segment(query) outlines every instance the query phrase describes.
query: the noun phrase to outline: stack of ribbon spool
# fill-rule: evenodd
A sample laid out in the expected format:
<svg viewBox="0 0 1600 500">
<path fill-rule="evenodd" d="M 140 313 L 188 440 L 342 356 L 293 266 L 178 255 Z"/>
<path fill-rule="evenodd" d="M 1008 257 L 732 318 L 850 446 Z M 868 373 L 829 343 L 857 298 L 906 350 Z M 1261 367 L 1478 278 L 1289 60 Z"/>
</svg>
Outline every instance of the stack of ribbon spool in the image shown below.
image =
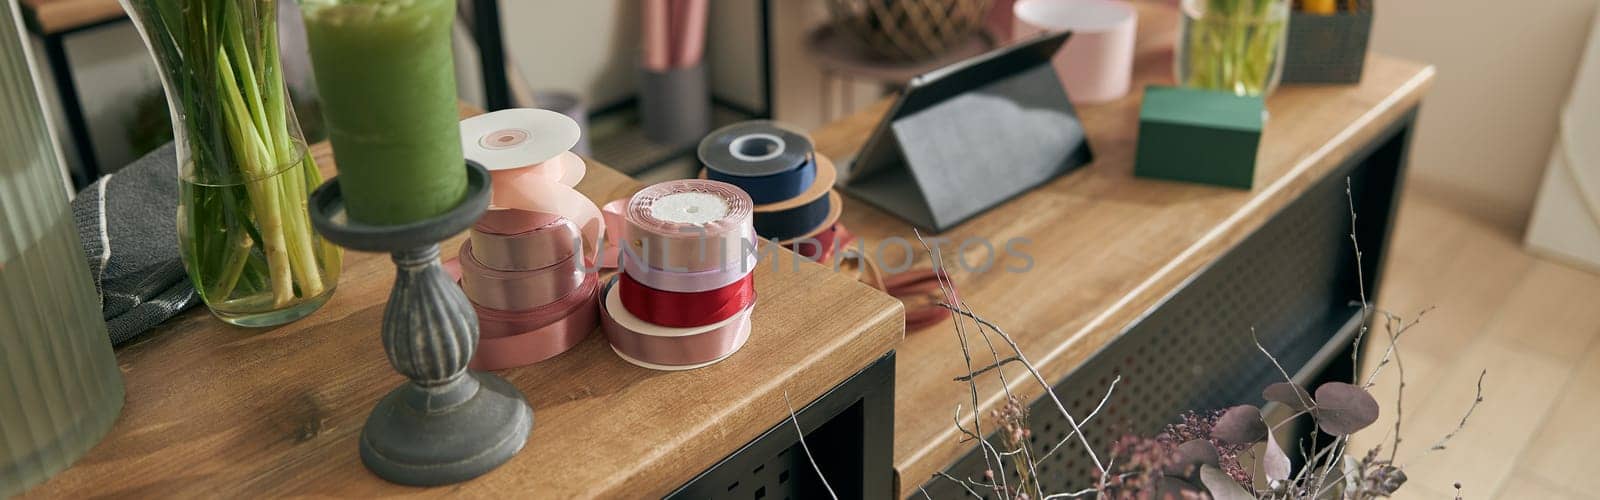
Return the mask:
<svg viewBox="0 0 1600 500">
<path fill-rule="evenodd" d="M 749 338 L 755 299 L 753 276 L 756 256 L 750 197 L 736 187 L 722 182 L 695 179 L 665 182 L 644 188 L 629 199 L 624 210 L 620 260 L 622 270 L 601 288 L 600 313 L 604 332 L 617 354 L 634 365 L 657 370 L 685 370 L 713 364 L 735 353 Z"/>
<path fill-rule="evenodd" d="M 814 152 L 810 138 L 769 121 L 759 120 L 738 123 L 716 130 L 703 139 L 698 148 L 698 157 L 705 166 L 704 178 L 733 184 L 746 192 L 754 203 L 754 227 L 759 237 L 772 239 L 806 257 L 818 261 L 827 261 L 842 242 L 837 236 L 844 230 L 838 223 L 842 208 L 840 195 L 832 189 L 837 172 L 830 159 Z"/>
<path fill-rule="evenodd" d="M 839 220 L 842 210 L 841 196 L 832 188 L 838 173 L 830 159 L 815 152 L 809 137 L 769 121 L 740 122 L 714 131 L 701 141 L 697 153 L 705 168 L 704 178 L 730 183 L 745 191 L 754 202 L 754 228 L 761 238 L 769 238 L 811 260 L 835 265 L 836 269 L 854 268 L 859 280 L 902 300 L 906 305 L 906 329 L 911 331 L 922 329 L 947 319 L 951 313 L 936 304 L 945 299 L 940 283 L 951 284 L 941 271 L 918 270 L 887 277 L 881 275 L 876 263 L 859 248 L 850 248 L 855 239 Z"/>
<path fill-rule="evenodd" d="M 457 278 L 478 316 L 481 337 L 470 368 L 481 370 L 501 369 L 536 363 L 571 349 L 595 329 L 599 320 L 595 296 L 599 282 L 593 263 L 604 223 L 595 204 L 573 188 L 586 172 L 583 160 L 571 151 L 581 133 L 576 121 L 555 112 L 530 109 L 509 109 L 461 121 L 463 152 L 467 159 L 490 170 L 493 184 L 490 210 L 472 228 L 455 261 L 445 264 Z"/>
</svg>

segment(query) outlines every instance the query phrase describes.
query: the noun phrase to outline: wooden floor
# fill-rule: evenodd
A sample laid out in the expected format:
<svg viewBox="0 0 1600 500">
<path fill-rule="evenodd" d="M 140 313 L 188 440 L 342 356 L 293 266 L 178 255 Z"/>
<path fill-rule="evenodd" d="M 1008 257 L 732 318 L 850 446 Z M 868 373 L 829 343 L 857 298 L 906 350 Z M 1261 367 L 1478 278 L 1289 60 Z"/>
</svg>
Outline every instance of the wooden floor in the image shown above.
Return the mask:
<svg viewBox="0 0 1600 500">
<path fill-rule="evenodd" d="M 1600 498 L 1600 417 L 1600 276 L 1529 255 L 1522 247 L 1519 236 L 1477 221 L 1421 195 L 1407 193 L 1401 210 L 1379 299 L 1381 308 L 1410 317 L 1426 306 L 1436 307 L 1399 342 L 1406 382 L 1399 459 L 1410 479 L 1398 498 L 1452 498 L 1456 483 L 1461 483 L 1463 498 L 1545 499 Z M 1398 372 L 1392 365 L 1381 374 L 1373 393 L 1384 403 L 1383 418 L 1356 441 L 1364 451 L 1393 429 L 1393 404 Z M 1423 453 L 1455 426 L 1472 401 L 1479 370 L 1487 370 L 1482 402 L 1466 427 L 1444 450 Z M 1368 344 L 1370 350 L 1385 347 L 1386 342 Z"/>
</svg>

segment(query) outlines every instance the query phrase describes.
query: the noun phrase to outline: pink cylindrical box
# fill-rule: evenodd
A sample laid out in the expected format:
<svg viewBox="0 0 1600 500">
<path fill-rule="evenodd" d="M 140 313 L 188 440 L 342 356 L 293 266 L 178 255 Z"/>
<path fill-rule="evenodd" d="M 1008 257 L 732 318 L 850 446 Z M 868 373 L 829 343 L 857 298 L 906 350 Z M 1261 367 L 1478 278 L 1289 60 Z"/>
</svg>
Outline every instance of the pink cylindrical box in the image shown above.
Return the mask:
<svg viewBox="0 0 1600 500">
<path fill-rule="evenodd" d="M 1130 89 L 1137 30 L 1137 10 L 1127 2 L 1119 0 L 1018 0 L 1014 6 L 1016 39 L 1028 38 L 1047 32 L 1072 31 L 1064 47 L 1051 60 L 1073 102 L 1098 103 L 1114 100 L 1126 96 Z"/>
</svg>

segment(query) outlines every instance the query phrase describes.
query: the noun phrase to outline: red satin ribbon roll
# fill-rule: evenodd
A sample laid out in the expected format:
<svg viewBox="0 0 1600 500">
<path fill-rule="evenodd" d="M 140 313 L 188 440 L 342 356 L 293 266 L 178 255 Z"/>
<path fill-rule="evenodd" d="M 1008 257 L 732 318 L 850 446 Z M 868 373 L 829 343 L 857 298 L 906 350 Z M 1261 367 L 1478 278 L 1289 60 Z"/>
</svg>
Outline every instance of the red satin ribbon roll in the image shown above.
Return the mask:
<svg viewBox="0 0 1600 500">
<path fill-rule="evenodd" d="M 814 242 L 802 239 L 791 242 L 788 247 L 796 253 L 813 261 L 829 263 L 835 251 L 848 246 L 854 241 L 854 236 L 844 227 L 843 222 L 834 224 L 811 238 Z"/>
<path fill-rule="evenodd" d="M 678 328 L 702 326 L 719 322 L 730 317 L 747 308 L 755 299 L 755 290 L 753 284 L 753 273 L 748 274 L 731 284 L 712 290 L 700 292 L 676 292 L 653 289 L 640 283 L 626 273 L 621 273 L 618 288 L 624 308 L 640 319 L 655 325 Z"/>
</svg>

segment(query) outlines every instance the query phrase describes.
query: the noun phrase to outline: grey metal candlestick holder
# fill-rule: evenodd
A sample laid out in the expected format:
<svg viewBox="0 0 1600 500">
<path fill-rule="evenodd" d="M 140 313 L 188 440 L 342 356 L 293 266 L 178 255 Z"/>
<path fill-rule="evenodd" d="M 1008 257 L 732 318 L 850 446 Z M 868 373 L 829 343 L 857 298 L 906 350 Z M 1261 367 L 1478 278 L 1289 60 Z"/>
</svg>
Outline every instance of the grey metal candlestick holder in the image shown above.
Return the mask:
<svg viewBox="0 0 1600 500">
<path fill-rule="evenodd" d="M 311 195 L 308 208 L 317 231 L 334 243 L 352 250 L 390 253 L 398 271 L 382 321 L 382 343 L 393 368 L 411 380 L 380 400 L 368 418 L 359 439 L 363 463 L 378 476 L 395 483 L 423 486 L 457 483 L 479 476 L 506 462 L 523 448 L 533 424 L 532 412 L 519 390 L 494 374 L 466 370 L 479 338 L 477 318 L 467 298 L 444 271 L 439 261 L 439 242 L 467 229 L 487 210 L 491 179 L 484 167 L 468 161 L 468 195 L 458 207 L 432 219 L 401 225 L 384 226 L 363 224 L 348 220 L 337 178 L 327 181 Z"/>
</svg>

